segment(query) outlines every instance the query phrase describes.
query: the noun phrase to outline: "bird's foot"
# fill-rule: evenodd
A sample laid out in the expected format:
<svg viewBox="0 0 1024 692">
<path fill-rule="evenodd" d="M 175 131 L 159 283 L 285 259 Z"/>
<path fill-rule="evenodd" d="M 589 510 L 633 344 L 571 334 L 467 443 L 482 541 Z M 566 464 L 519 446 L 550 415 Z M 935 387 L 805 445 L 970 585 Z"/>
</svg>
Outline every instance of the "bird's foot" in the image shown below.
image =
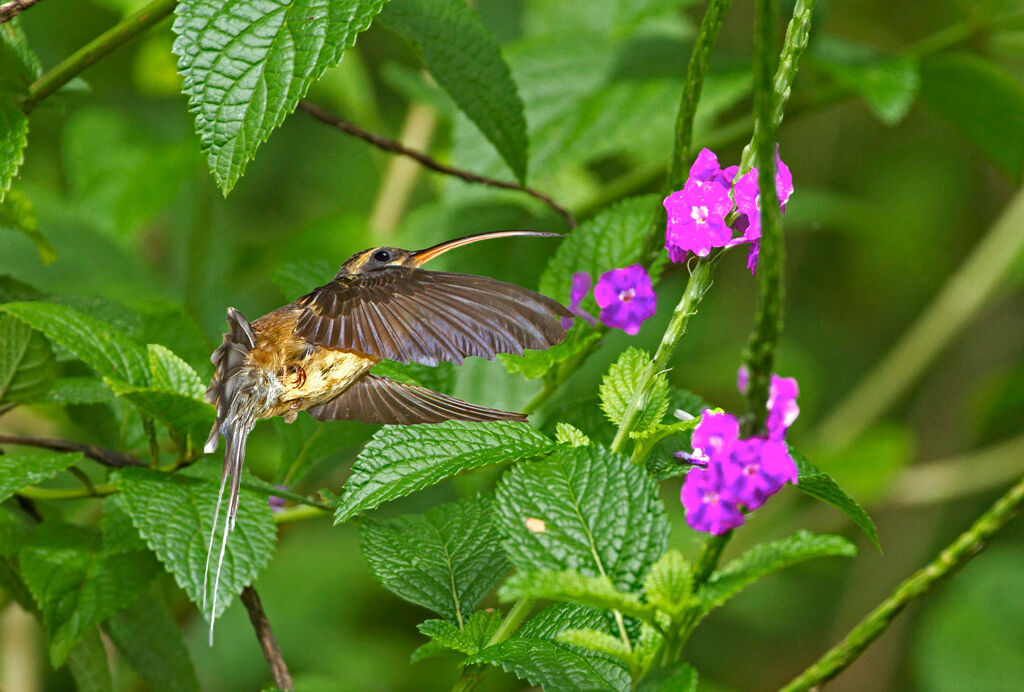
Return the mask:
<svg viewBox="0 0 1024 692">
<path fill-rule="evenodd" d="M 288 373 L 294 377 L 294 381 L 293 383 L 295 387 L 302 387 L 306 380 L 306 372 L 304 368 L 298 365 L 292 365 L 288 366 Z"/>
<path fill-rule="evenodd" d="M 303 400 L 299 399 L 288 403 L 289 410 L 282 414 L 284 422 L 289 424 L 294 422 L 296 420 L 298 413 L 301 409 Z"/>
</svg>

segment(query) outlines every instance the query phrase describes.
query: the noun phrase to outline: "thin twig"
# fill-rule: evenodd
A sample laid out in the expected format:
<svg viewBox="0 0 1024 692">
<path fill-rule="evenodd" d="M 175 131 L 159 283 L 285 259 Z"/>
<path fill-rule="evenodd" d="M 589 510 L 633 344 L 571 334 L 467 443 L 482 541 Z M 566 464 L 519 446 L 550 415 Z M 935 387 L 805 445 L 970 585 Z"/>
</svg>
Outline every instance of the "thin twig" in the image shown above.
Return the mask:
<svg viewBox="0 0 1024 692">
<path fill-rule="evenodd" d="M 115 468 L 122 468 L 134 466 L 147 466 L 144 462 L 117 451 L 93 445 L 79 443 L 58 439 L 36 438 L 0 433 L 0 444 L 8 444 L 37 447 L 59 452 L 80 452 L 85 456 L 103 465 Z"/>
<path fill-rule="evenodd" d="M 241 601 L 245 606 L 265 658 L 271 670 L 276 685 L 280 690 L 293 691 L 295 688 L 286 664 L 256 590 L 251 585 L 245 587 L 241 594 Z"/>
<path fill-rule="evenodd" d="M 25 10 L 41 0 L 10 0 L 12 1 L 0 4 L 0 24 L 6 23 Z"/>
<path fill-rule="evenodd" d="M 369 132 L 324 110 L 318 106 L 303 100 L 299 102 L 298 108 L 324 123 L 342 132 L 359 138 L 383 150 L 412 158 L 425 167 L 438 172 L 454 176 L 466 181 L 504 189 L 521 191 L 543 202 L 563 217 L 570 228 L 575 228 L 577 224 L 575 217 L 566 209 L 545 194 L 527 186 L 491 178 L 443 164 L 423 153 L 406 147 L 401 143 L 386 137 Z"/>
</svg>

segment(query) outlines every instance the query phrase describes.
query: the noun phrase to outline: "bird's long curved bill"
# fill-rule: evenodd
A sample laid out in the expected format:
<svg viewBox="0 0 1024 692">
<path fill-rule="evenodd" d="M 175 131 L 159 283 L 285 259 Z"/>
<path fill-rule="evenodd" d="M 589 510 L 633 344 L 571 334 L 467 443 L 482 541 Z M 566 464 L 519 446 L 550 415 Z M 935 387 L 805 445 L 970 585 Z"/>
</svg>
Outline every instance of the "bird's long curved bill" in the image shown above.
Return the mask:
<svg viewBox="0 0 1024 692">
<path fill-rule="evenodd" d="M 524 230 L 502 230 L 482 233 L 468 236 L 449 241 L 421 250 L 412 253 L 413 264 L 418 267 L 435 258 L 449 251 L 462 246 L 485 240 L 517 236 L 548 237 L 562 237 L 562 234 L 542 231 Z"/>
</svg>

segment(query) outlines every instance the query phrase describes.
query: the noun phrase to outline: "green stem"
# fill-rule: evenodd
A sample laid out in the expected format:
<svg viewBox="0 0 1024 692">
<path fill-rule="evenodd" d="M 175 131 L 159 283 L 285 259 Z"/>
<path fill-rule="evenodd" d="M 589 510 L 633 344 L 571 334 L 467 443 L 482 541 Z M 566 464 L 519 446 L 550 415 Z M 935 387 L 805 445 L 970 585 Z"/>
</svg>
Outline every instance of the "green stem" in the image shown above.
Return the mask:
<svg viewBox="0 0 1024 692">
<path fill-rule="evenodd" d="M 63 489 L 41 488 L 30 486 L 18 490 L 16 494 L 35 500 L 62 500 L 90 498 L 107 496 L 118 492 L 119 486 L 115 483 L 97 485 L 90 487 Z"/>
<path fill-rule="evenodd" d="M 773 81 L 777 22 L 777 3 L 773 0 L 760 0 L 756 3 L 755 36 L 755 132 L 752 149 L 757 152 L 759 193 L 761 216 L 760 256 L 758 262 L 758 306 L 746 356 L 746 363 L 750 373 L 750 384 L 747 392 L 748 434 L 760 432 L 765 419 L 770 377 L 774 366 L 774 356 L 782 330 L 783 278 L 784 254 L 781 217 L 775 179 L 775 151 L 776 133 L 775 112 L 777 79 Z M 795 63 L 788 69 L 795 70 Z"/>
<path fill-rule="evenodd" d="M 154 0 L 93 40 L 48 71 L 30 85 L 28 95 L 21 104 L 24 111 L 29 112 L 39 103 L 87 68 L 131 39 L 145 31 L 163 19 L 174 10 L 177 0 Z"/>
<path fill-rule="evenodd" d="M 1020 513 L 1024 502 L 1024 477 L 974 522 L 972 526 L 955 540 L 930 563 L 912 575 L 895 589 L 889 597 L 870 613 L 838 644 L 782 689 L 785 692 L 810 689 L 832 679 L 847 667 L 876 639 L 880 636 L 897 615 L 913 600 L 925 594 L 940 580 L 952 575 L 985 547 L 988 541 Z"/>
<path fill-rule="evenodd" d="M 496 645 L 504 641 L 516 631 L 529 614 L 535 602 L 532 598 L 525 597 L 516 601 L 505 617 L 501 624 L 486 644 L 484 648 Z M 465 667 L 452 689 L 452 692 L 468 692 L 478 685 L 485 671 L 483 666 L 475 665 Z"/>
<path fill-rule="evenodd" d="M 655 377 L 664 370 L 678 342 L 686 332 L 689 319 L 695 312 L 696 308 L 710 284 L 710 262 L 700 258 L 695 264 L 683 294 L 674 312 L 653 359 L 648 365 L 641 379 L 641 383 L 633 394 L 611 446 L 612 451 L 621 452 L 642 413 L 641 403 L 646 399 L 647 390 Z"/>
<path fill-rule="evenodd" d="M 329 510 L 321 507 L 310 505 L 298 505 L 298 506 L 287 508 L 274 513 L 274 523 L 278 525 L 297 522 L 331 515 Z"/>
<path fill-rule="evenodd" d="M 821 425 L 818 431 L 823 443 L 833 448 L 843 447 L 855 439 L 903 394 L 991 297 L 1013 268 L 1024 247 L 1024 189 L 1020 189 L 1012 199 L 1003 213 L 937 295 L 931 303 L 892 349 L 859 385 L 837 405 Z"/>
<path fill-rule="evenodd" d="M 732 535 L 731 531 L 718 535 L 711 534 L 702 547 L 693 571 L 693 591 L 695 592 L 698 587 L 707 581 L 716 568 L 725 547 Z"/>
</svg>

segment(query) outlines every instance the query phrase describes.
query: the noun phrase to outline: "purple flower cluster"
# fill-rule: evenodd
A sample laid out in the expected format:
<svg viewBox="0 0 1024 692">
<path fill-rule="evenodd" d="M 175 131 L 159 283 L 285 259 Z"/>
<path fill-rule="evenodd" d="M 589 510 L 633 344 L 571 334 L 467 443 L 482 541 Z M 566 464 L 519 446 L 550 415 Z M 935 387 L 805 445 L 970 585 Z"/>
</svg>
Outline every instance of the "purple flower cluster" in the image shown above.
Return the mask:
<svg viewBox="0 0 1024 692">
<path fill-rule="evenodd" d="M 642 265 L 635 264 L 624 268 L 611 270 L 602 274 L 594 290 L 594 298 L 601 309 L 600 318 L 601 322 L 609 327 L 622 329 L 630 335 L 637 334 L 642 323 L 656 313 L 656 297 L 650 277 Z M 585 271 L 573 274 L 573 282 L 570 297 L 569 311 L 593 324 L 597 321 L 579 306 L 589 291 L 592 283 L 590 276 Z M 563 327 L 568 328 L 569 318 L 563 318 Z"/>
<path fill-rule="evenodd" d="M 756 167 L 737 180 L 738 166 L 721 169 L 716 155 L 708 149 L 702 149 L 691 168 L 689 177 L 682 190 L 672 193 L 663 201 L 668 215 L 666 247 L 673 262 L 683 262 L 690 252 L 705 258 L 713 248 L 720 248 L 749 243 L 748 267 L 752 274 L 756 268 L 761 234 L 761 214 Z M 790 170 L 780 158 L 776 146 L 776 187 L 782 211 L 794 190 Z M 737 215 L 731 227 L 727 224 L 727 218 L 733 210 L 733 198 Z M 734 231 L 742 234 L 734 238 Z"/>
<path fill-rule="evenodd" d="M 706 410 L 691 437 L 693 454 L 677 453 L 699 465 L 688 472 L 681 491 L 681 500 L 685 509 L 687 523 L 696 530 L 717 534 L 722 534 L 743 524 L 746 512 L 755 510 L 788 482 L 797 483 L 798 471 L 784 440 L 786 431 L 800 412 L 797 405 L 798 387 L 796 379 L 779 377 L 772 375 L 766 425 L 769 437 L 739 438 L 739 421 L 729 413 Z"/>
</svg>

